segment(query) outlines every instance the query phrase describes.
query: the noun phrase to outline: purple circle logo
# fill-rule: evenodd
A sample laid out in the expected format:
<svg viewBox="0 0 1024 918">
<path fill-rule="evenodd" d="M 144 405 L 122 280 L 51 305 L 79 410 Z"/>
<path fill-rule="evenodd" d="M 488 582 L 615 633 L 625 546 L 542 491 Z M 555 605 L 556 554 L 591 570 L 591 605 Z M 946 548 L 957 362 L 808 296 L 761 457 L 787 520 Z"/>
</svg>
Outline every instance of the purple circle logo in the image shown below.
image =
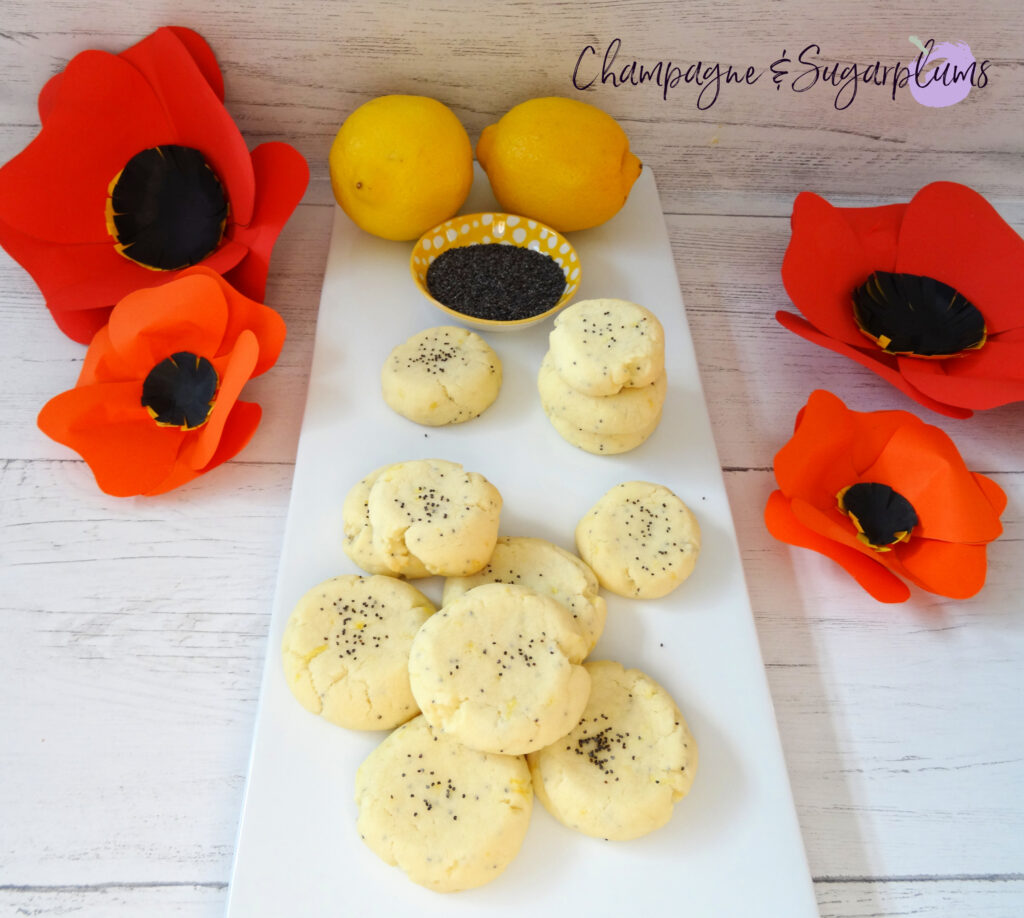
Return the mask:
<svg viewBox="0 0 1024 918">
<path fill-rule="evenodd" d="M 911 93 L 917 102 L 928 107 L 946 107 L 962 101 L 969 94 L 975 78 L 977 64 L 969 46 L 963 41 L 936 43 L 930 39 L 927 45 L 912 35 L 909 40 L 922 52 L 911 67 L 911 76 L 908 84 Z"/>
</svg>

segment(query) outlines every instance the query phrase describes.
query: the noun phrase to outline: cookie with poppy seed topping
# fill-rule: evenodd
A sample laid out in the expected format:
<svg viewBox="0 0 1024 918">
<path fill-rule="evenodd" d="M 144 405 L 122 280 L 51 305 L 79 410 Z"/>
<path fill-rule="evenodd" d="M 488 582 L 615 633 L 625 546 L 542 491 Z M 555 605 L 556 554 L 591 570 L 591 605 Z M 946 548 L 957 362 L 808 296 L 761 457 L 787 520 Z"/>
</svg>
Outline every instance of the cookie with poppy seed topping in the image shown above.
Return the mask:
<svg viewBox="0 0 1024 918">
<path fill-rule="evenodd" d="M 608 491 L 581 520 L 576 529 L 576 543 L 579 554 L 594 571 L 603 587 L 618 595 L 639 598 L 658 598 L 672 591 L 692 573 L 701 547 L 700 527 L 695 517 L 683 501 L 665 486 L 642 481 L 621 483 Z"/>
<path fill-rule="evenodd" d="M 577 302 L 561 312 L 557 317 L 549 337 L 551 361 L 556 372 L 573 388 L 586 395 L 599 397 L 613 395 L 625 388 L 648 386 L 664 371 L 664 331 L 657 317 L 643 306 L 620 299 L 595 299 Z"/>
<path fill-rule="evenodd" d="M 502 381 L 502 363 L 482 337 L 467 329 L 450 326 L 425 329 L 393 349 L 381 371 L 383 399 L 395 412 L 421 425 L 436 426 L 465 422 L 481 415 L 496 400 Z"/>
<path fill-rule="evenodd" d="M 697 746 L 680 711 L 667 691 L 645 674 L 612 661 L 597 661 L 584 664 L 591 678 L 591 695 L 579 723 L 568 735 L 527 757 L 536 794 L 545 807 L 558 821 L 585 834 L 611 840 L 626 840 L 642 836 L 664 825 L 672 815 L 674 804 L 690 792 L 698 762 Z"/>
<path fill-rule="evenodd" d="M 391 577 L 346 575 L 330 579 L 309 590 L 297 603 L 287 623 L 282 642 L 283 667 L 289 688 L 304 708 L 348 729 L 374 730 L 391 729 L 419 713 L 409 685 L 408 661 L 411 644 L 420 627 L 435 611 L 433 604 L 410 584 Z"/>
<path fill-rule="evenodd" d="M 481 474 L 464 471 L 461 465 L 445 460 L 425 459 L 402 462 L 383 469 L 371 486 L 367 498 L 367 513 L 372 532 L 373 551 L 396 573 L 414 577 L 421 568 L 434 575 L 451 576 L 475 573 L 486 564 L 496 543 L 502 499 L 496 488 Z"/>
<path fill-rule="evenodd" d="M 642 445 L 657 429 L 661 416 L 660 410 L 648 425 L 631 432 L 608 434 L 591 432 L 573 425 L 554 415 L 548 415 L 549 421 L 562 438 L 575 447 L 596 455 L 615 455 L 630 451 Z"/>
<path fill-rule="evenodd" d="M 549 418 L 583 431 L 601 435 L 625 435 L 652 428 L 658 422 L 667 391 L 667 375 L 663 369 L 653 382 L 645 386 L 624 388 L 613 396 L 588 396 L 569 385 L 556 371 L 550 350 L 545 356 L 538 375 L 538 388 L 544 410 Z"/>
<path fill-rule="evenodd" d="M 495 753 L 520 754 L 543 747 L 568 732 L 578 720 L 589 694 L 589 677 L 580 664 L 589 649 L 568 611 L 560 602 L 525 587 L 501 583 L 490 583 L 476 587 L 445 606 L 421 628 L 413 642 L 409 663 L 411 688 L 423 715 L 432 726 L 472 748 Z"/>
<path fill-rule="evenodd" d="M 442 605 L 446 606 L 470 590 L 487 583 L 507 583 L 527 587 L 555 599 L 569 609 L 577 626 L 587 642 L 589 653 L 603 632 L 607 614 L 607 603 L 599 594 L 599 584 L 592 570 L 579 558 L 558 546 L 543 539 L 528 537 L 503 537 L 498 540 L 489 562 L 480 572 L 469 576 L 448 578 L 444 586 Z"/>
<path fill-rule="evenodd" d="M 413 882 L 438 892 L 453 892 L 480 886 L 496 878 L 516 856 L 525 837 L 532 808 L 530 772 L 523 757 L 477 752 L 430 728 L 424 717 L 418 717 L 396 730 L 366 758 L 358 770 L 355 783 L 359 834 L 368 847 L 386 863 L 400 867 Z"/>
</svg>

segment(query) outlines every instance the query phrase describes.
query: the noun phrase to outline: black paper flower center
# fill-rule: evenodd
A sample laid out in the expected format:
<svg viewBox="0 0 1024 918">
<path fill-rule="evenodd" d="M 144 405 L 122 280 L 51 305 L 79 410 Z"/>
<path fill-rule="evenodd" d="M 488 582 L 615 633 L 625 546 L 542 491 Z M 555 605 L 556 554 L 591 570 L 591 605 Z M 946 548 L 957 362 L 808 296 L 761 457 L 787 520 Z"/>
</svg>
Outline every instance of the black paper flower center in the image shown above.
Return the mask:
<svg viewBox="0 0 1024 918">
<path fill-rule="evenodd" d="M 189 352 L 178 352 L 156 364 L 147 376 L 143 384 L 141 402 L 159 426 L 172 426 L 187 430 L 201 426 L 208 419 L 218 384 L 218 375 L 212 363 L 205 358 Z"/>
<path fill-rule="evenodd" d="M 928 276 L 877 271 L 852 293 L 855 320 L 860 330 L 887 353 L 940 358 L 983 347 L 987 334 L 984 317 L 975 306 L 953 287 Z"/>
<path fill-rule="evenodd" d="M 877 551 L 889 551 L 893 545 L 909 540 L 912 530 L 919 523 L 915 509 L 907 499 L 886 484 L 868 482 L 851 485 L 838 493 L 837 498 L 839 509 L 847 514 L 857 528 L 859 539 Z"/>
<path fill-rule="evenodd" d="M 198 150 L 180 145 L 165 145 L 144 150 L 131 158 L 113 183 L 107 206 L 108 228 L 118 243 L 118 250 L 132 260 L 150 268 L 165 270 L 178 269 L 199 263 L 218 247 L 221 241 L 228 213 L 228 200 L 220 181 Z"/>
</svg>

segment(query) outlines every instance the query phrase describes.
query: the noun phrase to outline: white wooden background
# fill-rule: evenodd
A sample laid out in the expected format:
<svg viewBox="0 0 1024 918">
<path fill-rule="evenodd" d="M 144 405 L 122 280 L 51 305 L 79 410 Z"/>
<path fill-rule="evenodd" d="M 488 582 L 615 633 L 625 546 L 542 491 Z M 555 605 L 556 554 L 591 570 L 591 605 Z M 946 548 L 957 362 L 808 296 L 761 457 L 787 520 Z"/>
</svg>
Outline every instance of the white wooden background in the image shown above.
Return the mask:
<svg viewBox="0 0 1024 918">
<path fill-rule="evenodd" d="M 190 25 L 212 42 L 226 76 L 227 104 L 250 142 L 287 139 L 309 157 L 314 181 L 275 252 L 267 299 L 288 322 L 289 338 L 277 368 L 247 389 L 265 408 L 265 423 L 241 458 L 192 485 L 159 499 L 113 499 L 98 493 L 81 461 L 37 432 L 34 415 L 48 398 L 74 383 L 84 350 L 58 334 L 29 278 L 0 254 L 0 524 L 3 528 L 0 610 L 0 914 L 37 915 L 217 915 L 223 910 L 238 820 L 333 203 L 324 165 L 331 138 L 346 114 L 369 97 L 390 92 L 432 94 L 452 106 L 473 136 L 518 101 L 542 94 L 580 95 L 618 117 L 659 183 L 736 522 L 788 765 L 822 915 L 1017 917 L 1024 903 L 1024 403 L 963 421 L 925 417 L 953 435 L 972 467 L 993 477 L 1009 494 L 1004 537 L 991 547 L 989 583 L 977 598 L 955 604 L 918 592 L 902 607 L 877 605 L 824 559 L 774 543 L 760 517 L 773 483 L 771 461 L 812 387 L 826 385 L 857 409 L 918 408 L 868 372 L 787 333 L 771 317 L 788 302 L 778 276 L 792 197 L 806 187 L 847 205 L 907 200 L 923 183 L 940 178 L 966 182 L 987 195 L 1019 230 L 1024 230 L 1024 16 L 1018 0 L 994 2 L 638 2 L 375 2 L 100 0 L 0 0 L 0 162 L 18 152 L 38 130 L 35 96 L 47 77 L 83 48 L 123 49 L 163 23 Z M 934 110 L 868 86 L 845 112 L 833 110 L 830 91 L 776 92 L 766 75 L 755 87 L 726 87 L 713 109 L 698 111 L 693 87 L 678 86 L 665 102 L 652 86 L 573 91 L 571 73 L 582 46 L 622 39 L 621 59 L 712 60 L 760 68 L 815 41 L 827 60 L 907 61 L 910 35 L 968 41 L 978 58 L 991 59 L 990 85 L 952 108 Z"/>
</svg>

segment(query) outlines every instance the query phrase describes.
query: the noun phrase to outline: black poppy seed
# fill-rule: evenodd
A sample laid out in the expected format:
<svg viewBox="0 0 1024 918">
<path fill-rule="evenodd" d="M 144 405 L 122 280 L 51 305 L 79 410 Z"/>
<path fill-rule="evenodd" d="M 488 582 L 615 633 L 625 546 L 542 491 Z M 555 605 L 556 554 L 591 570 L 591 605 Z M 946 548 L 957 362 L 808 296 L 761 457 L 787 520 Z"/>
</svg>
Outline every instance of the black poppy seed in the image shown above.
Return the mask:
<svg viewBox="0 0 1024 918">
<path fill-rule="evenodd" d="M 427 270 L 426 283 L 431 296 L 451 309 L 469 316 L 500 321 L 525 319 L 547 311 L 559 300 L 566 285 L 564 272 L 550 256 L 536 251 L 507 244 L 493 243 L 458 247 L 447 250 L 437 257 Z"/>
</svg>

